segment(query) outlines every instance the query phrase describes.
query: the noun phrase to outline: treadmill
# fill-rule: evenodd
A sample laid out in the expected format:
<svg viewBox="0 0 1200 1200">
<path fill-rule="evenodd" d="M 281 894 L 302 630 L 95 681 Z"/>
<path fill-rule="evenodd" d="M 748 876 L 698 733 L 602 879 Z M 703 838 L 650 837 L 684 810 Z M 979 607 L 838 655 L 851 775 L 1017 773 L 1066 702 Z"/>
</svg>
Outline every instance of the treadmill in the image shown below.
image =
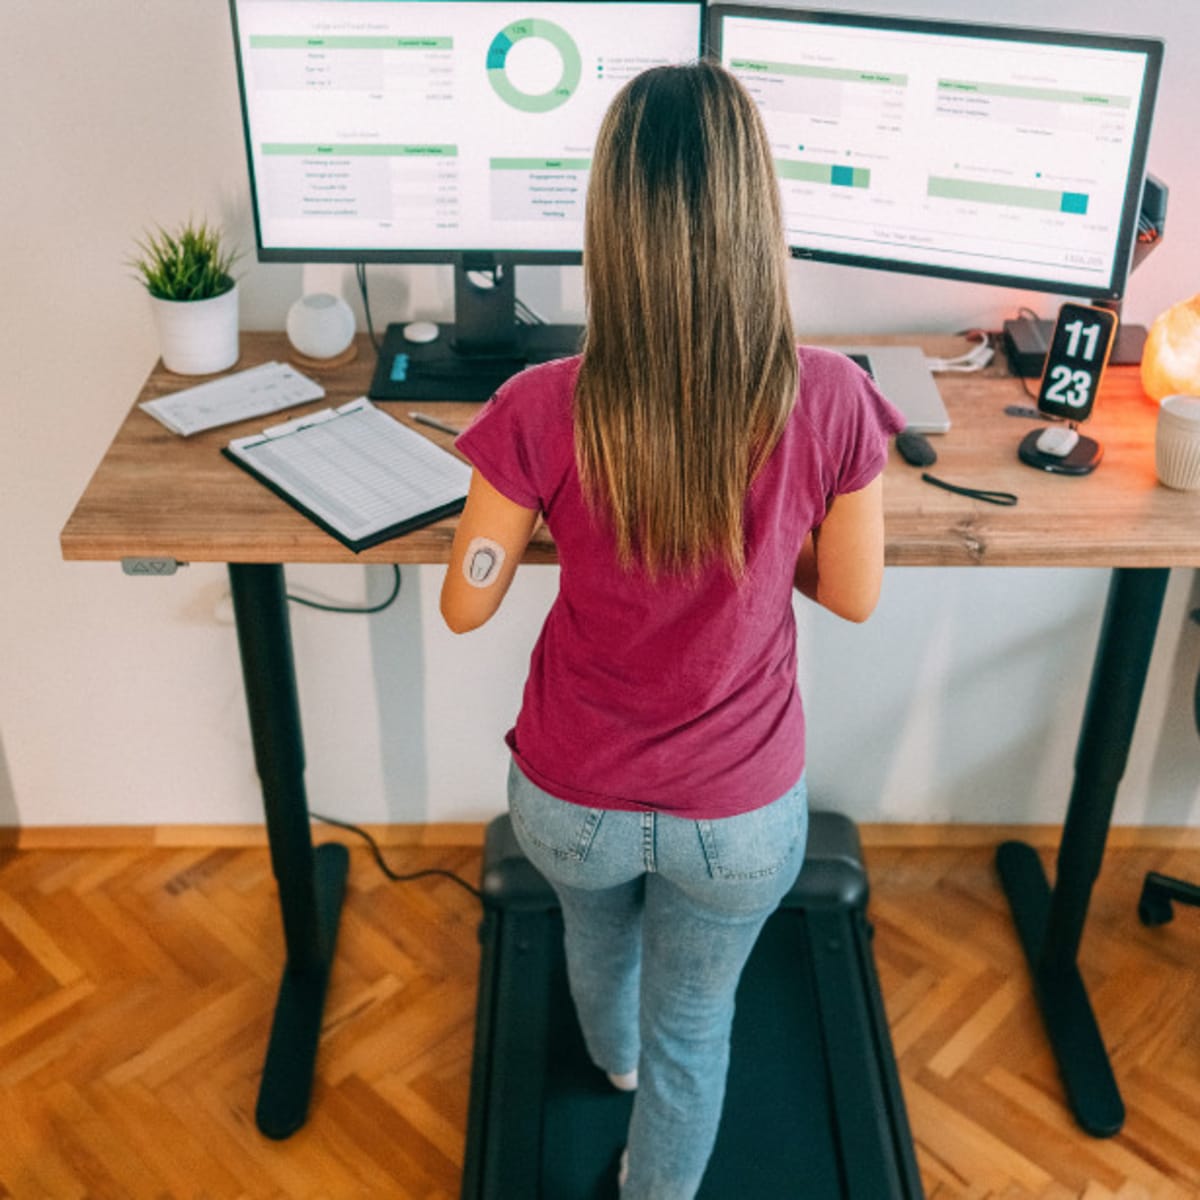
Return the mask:
<svg viewBox="0 0 1200 1200">
<path fill-rule="evenodd" d="M 848 818 L 830 811 L 812 811 L 804 866 L 796 882 L 762 932 L 738 986 L 726 1099 L 718 1136 L 697 1200 L 924 1200 L 871 948 L 866 910 L 868 889 L 857 830 Z M 461 1200 L 613 1200 L 634 1095 L 615 1090 L 588 1058 L 568 989 L 560 914 L 553 890 L 521 852 L 507 813 L 489 823 L 484 847 L 482 953 Z"/>
</svg>

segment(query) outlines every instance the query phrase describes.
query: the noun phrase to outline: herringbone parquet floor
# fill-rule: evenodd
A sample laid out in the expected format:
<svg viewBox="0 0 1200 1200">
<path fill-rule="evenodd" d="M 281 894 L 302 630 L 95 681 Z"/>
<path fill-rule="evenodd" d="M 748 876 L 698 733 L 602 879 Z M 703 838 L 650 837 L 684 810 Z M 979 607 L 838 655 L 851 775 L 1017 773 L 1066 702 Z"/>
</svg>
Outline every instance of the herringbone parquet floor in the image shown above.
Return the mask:
<svg viewBox="0 0 1200 1200">
<path fill-rule="evenodd" d="M 286 1143 L 269 1142 L 254 1130 L 253 1111 L 283 950 L 274 885 L 264 848 L 11 851 L 0 863 L 0 1197 L 216 1200 L 387 1197 L 456 1200 L 464 1137 L 478 952 L 476 900 L 445 879 L 391 884 L 362 850 L 355 849 L 309 1124 Z M 928 1200 L 1185 1200 L 1200 1196 L 1200 912 L 1184 909 L 1164 929 L 1143 930 L 1134 911 L 1143 872 L 1154 868 L 1200 879 L 1200 850 L 1109 849 L 1084 941 L 1083 964 L 1129 1110 L 1126 1128 L 1116 1138 L 1097 1142 L 1078 1131 L 1063 1108 L 1054 1067 L 1036 1019 L 1019 950 L 993 875 L 989 848 L 876 848 L 869 851 L 876 952 Z M 393 847 L 388 856 L 398 871 L 437 865 L 477 878 L 478 849 Z"/>
</svg>

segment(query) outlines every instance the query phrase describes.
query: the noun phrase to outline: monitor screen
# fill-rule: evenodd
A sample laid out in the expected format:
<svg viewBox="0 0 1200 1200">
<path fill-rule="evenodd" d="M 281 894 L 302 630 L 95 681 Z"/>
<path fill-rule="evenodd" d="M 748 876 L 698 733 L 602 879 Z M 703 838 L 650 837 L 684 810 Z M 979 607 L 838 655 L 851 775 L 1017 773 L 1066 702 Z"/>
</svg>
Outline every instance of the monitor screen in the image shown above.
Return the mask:
<svg viewBox="0 0 1200 1200">
<path fill-rule="evenodd" d="M 230 0 L 259 252 L 263 261 L 437 261 L 462 252 L 490 252 L 497 261 L 578 262 L 583 238 L 582 214 L 594 141 L 606 107 L 624 81 L 650 66 L 695 59 L 700 52 L 702 5 L 695 0 Z"/>
<path fill-rule="evenodd" d="M 1161 58 L 1161 42 L 1143 39 L 791 10 L 717 5 L 709 11 L 713 53 L 742 80 L 759 104 L 774 150 L 789 244 L 796 256 L 1103 299 L 1121 298 L 1135 234 L 1149 128 Z"/>
</svg>

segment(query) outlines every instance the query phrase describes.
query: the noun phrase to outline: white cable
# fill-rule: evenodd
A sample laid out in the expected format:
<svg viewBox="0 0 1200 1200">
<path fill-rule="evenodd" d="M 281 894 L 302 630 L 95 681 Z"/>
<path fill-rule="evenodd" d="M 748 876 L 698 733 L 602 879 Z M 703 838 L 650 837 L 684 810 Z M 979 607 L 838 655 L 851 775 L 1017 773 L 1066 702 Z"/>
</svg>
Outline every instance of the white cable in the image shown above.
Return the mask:
<svg viewBox="0 0 1200 1200">
<path fill-rule="evenodd" d="M 994 356 L 994 350 L 987 335 L 983 334 L 980 341 L 973 345 L 969 351 L 951 358 L 942 358 L 934 356 L 926 356 L 926 364 L 932 372 L 973 372 L 981 370 L 989 364 Z"/>
</svg>

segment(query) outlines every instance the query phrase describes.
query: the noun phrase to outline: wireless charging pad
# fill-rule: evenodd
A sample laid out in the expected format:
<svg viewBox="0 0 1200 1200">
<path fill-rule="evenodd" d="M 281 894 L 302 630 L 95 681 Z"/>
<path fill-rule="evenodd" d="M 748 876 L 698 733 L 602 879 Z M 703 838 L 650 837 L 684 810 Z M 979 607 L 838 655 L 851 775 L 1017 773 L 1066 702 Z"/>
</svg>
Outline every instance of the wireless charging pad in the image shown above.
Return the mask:
<svg viewBox="0 0 1200 1200">
<path fill-rule="evenodd" d="M 1103 457 L 1103 449 L 1098 442 L 1081 434 L 1076 444 L 1065 456 L 1048 455 L 1036 447 L 1043 430 L 1035 429 L 1025 436 L 1019 445 L 1018 454 L 1021 461 L 1035 468 L 1054 473 L 1077 476 L 1085 475 L 1093 471 Z"/>
</svg>

